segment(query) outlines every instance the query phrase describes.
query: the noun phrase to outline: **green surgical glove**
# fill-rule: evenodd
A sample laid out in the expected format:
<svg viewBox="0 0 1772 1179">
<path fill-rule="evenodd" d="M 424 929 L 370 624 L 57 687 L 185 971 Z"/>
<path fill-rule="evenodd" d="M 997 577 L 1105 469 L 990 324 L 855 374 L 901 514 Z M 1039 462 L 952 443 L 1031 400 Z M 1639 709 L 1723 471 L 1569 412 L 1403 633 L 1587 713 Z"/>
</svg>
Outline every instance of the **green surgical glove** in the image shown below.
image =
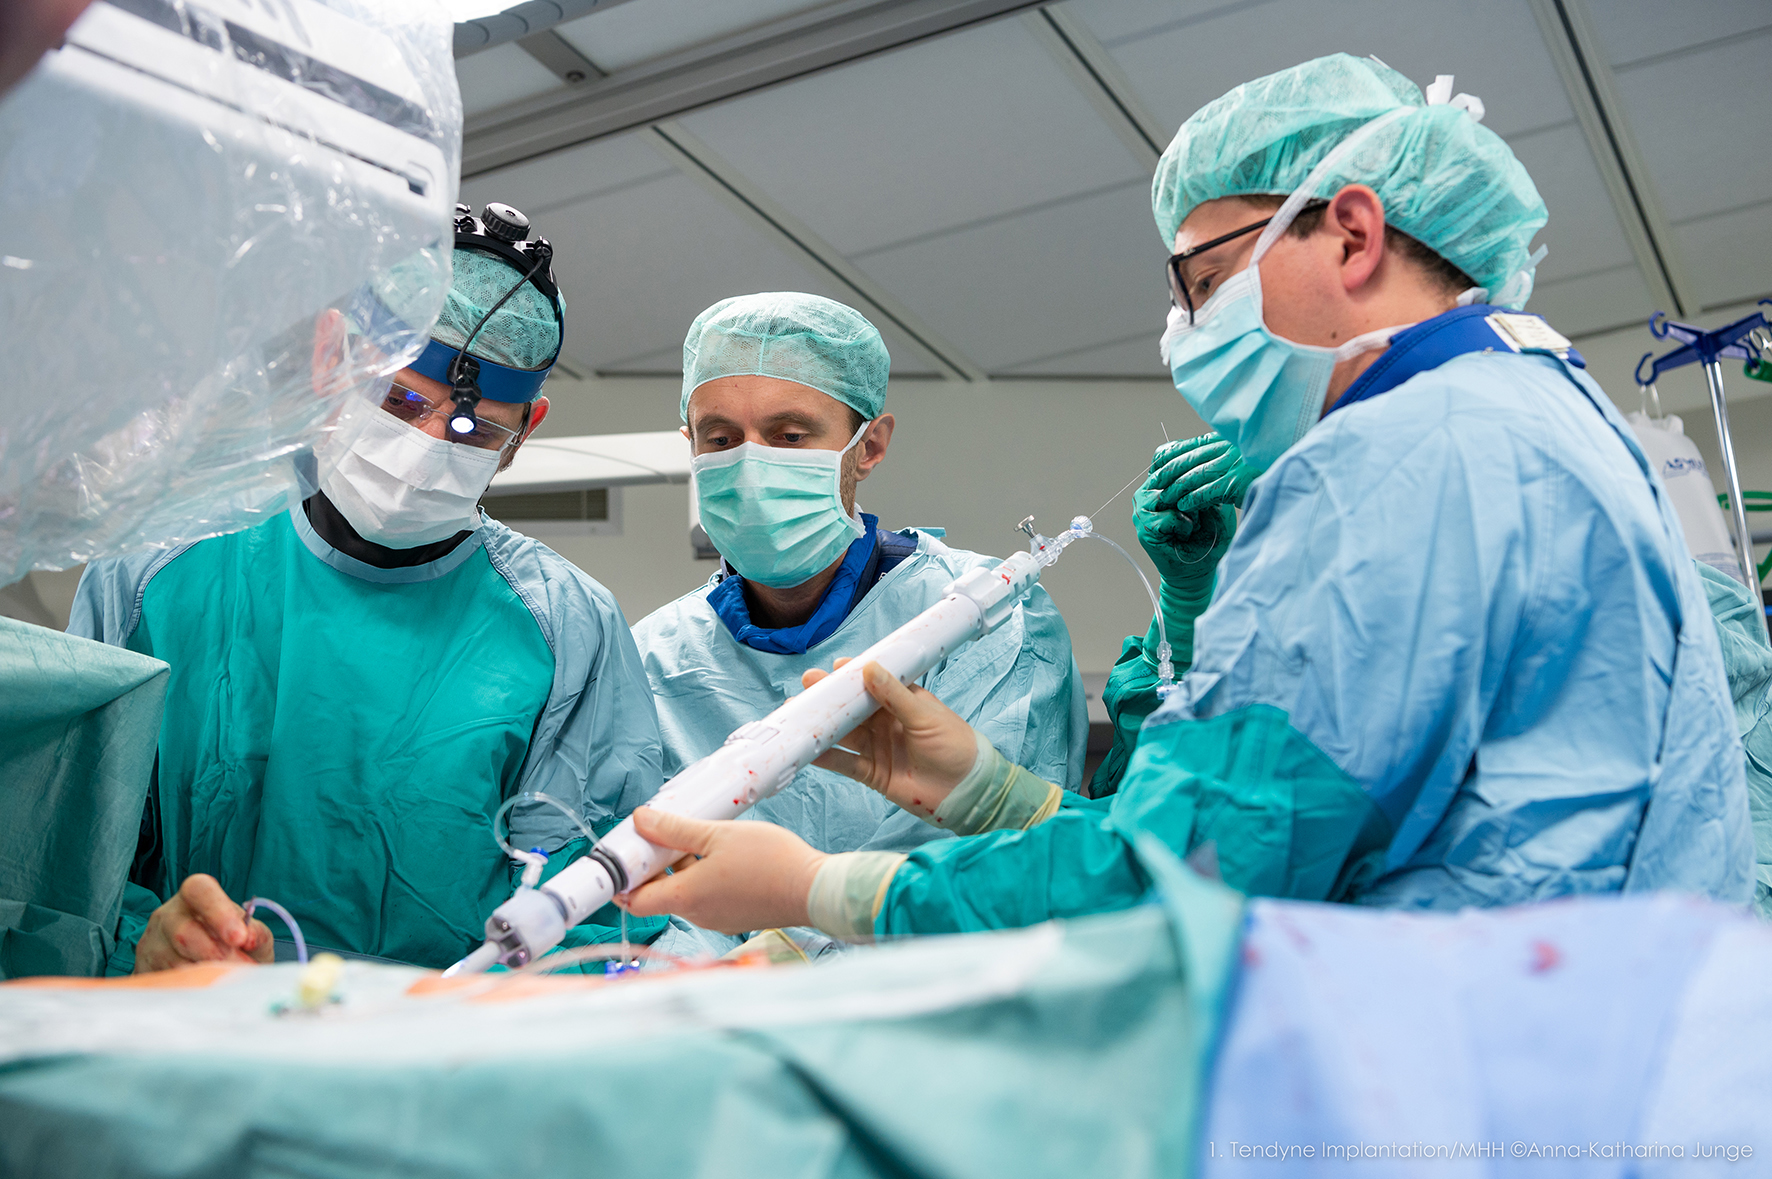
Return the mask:
<svg viewBox="0 0 1772 1179">
<path fill-rule="evenodd" d="M 1235 532 L 1235 510 L 1257 473 L 1245 463 L 1236 447 L 1214 433 L 1166 444 L 1155 453 L 1150 476 L 1134 496 L 1134 523 L 1140 541 L 1166 583 L 1185 585 L 1207 581 Z"/>
<path fill-rule="evenodd" d="M 1163 583 L 1159 597 L 1174 656 L 1180 663 L 1191 660 L 1192 623 L 1210 599 L 1216 567 L 1236 534 L 1236 508 L 1256 474 L 1231 443 L 1214 434 L 1168 443 L 1154 454 L 1149 478 L 1134 496 L 1134 522 L 1139 541 L 1159 571 Z M 1147 644 L 1147 650 L 1155 650 L 1154 633 Z"/>
<path fill-rule="evenodd" d="M 1233 539 L 1237 523 L 1235 509 L 1257 473 L 1245 463 L 1236 447 L 1215 434 L 1165 444 L 1154 456 L 1150 476 L 1134 497 L 1134 524 L 1140 542 L 1160 573 L 1159 603 L 1177 676 L 1192 663 L 1194 621 L 1211 600 L 1217 565 Z M 1143 639 L 1129 636 L 1108 681 L 1103 701 L 1115 726 L 1115 744 L 1089 784 L 1090 797 L 1101 798 L 1115 792 L 1131 758 L 1143 720 L 1161 703 L 1156 695 L 1159 633 L 1155 618 Z"/>
</svg>

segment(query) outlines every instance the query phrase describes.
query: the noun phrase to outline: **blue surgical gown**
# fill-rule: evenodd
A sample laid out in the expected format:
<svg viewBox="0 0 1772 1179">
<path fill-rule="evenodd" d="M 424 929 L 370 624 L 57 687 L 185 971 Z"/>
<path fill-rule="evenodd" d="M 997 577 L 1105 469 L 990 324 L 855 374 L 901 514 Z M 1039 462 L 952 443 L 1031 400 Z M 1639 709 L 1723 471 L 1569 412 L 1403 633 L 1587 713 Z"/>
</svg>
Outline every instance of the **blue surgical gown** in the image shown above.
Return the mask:
<svg viewBox="0 0 1772 1179">
<path fill-rule="evenodd" d="M 707 602 L 711 583 L 659 609 L 636 624 L 633 630 L 657 704 L 666 778 L 718 748 L 733 730 L 767 714 L 801 690 L 801 674 L 811 667 L 829 671 L 835 659 L 857 655 L 938 601 L 953 581 L 974 567 L 994 567 L 1001 559 L 953 549 L 929 533 L 917 532 L 918 548 L 860 597 L 836 631 L 801 654 L 768 653 L 740 643 Z M 998 629 L 942 661 L 920 683 L 981 731 L 1011 760 L 1074 791 L 1080 783 L 1087 738 L 1086 700 L 1065 623 L 1046 591 L 1037 586 Z M 789 829 L 822 851 L 904 850 L 949 834 L 896 807 L 877 792 L 831 771 L 808 766 L 780 793 L 755 805 L 744 817 L 769 820 Z"/>
<path fill-rule="evenodd" d="M 1124 784 L 1109 806 L 1070 806 L 1036 828 L 949 841 L 917 849 L 894 876 L 875 924 L 881 933 L 1009 926 L 1134 904 L 1147 885 L 1129 843 L 1142 830 L 1184 853 L 1210 843 L 1226 882 L 1249 893 L 1430 909 L 1507 904 L 1582 893 L 1674 888 L 1742 903 L 1751 893 L 1752 852 L 1742 757 L 1714 626 L 1675 515 L 1624 422 L 1591 377 L 1549 356 L 1473 351 L 1326 418 L 1255 483 L 1210 606 L 1197 623 L 1194 663 L 1175 694 L 1146 722 Z"/>
<path fill-rule="evenodd" d="M 440 559 L 407 568 L 373 567 L 328 545 L 299 508 L 256 527 L 179 548 L 93 563 L 82 577 L 69 630 L 161 658 L 171 665 L 154 798 L 160 865 L 153 880 L 133 883 L 121 935 L 130 963 L 145 915 L 195 871 L 213 875 L 236 901 L 260 894 L 290 908 L 313 945 L 429 966 L 446 966 L 482 939 L 485 918 L 513 888 L 512 864 L 492 840 L 492 816 L 518 791 L 543 791 L 575 810 L 587 824 L 605 827 L 650 797 L 661 781 L 656 719 L 637 652 L 616 602 L 602 586 L 547 547 L 490 519 Z M 546 804 L 523 802 L 511 811 L 511 841 L 553 852 L 585 840 L 567 817 Z"/>
</svg>

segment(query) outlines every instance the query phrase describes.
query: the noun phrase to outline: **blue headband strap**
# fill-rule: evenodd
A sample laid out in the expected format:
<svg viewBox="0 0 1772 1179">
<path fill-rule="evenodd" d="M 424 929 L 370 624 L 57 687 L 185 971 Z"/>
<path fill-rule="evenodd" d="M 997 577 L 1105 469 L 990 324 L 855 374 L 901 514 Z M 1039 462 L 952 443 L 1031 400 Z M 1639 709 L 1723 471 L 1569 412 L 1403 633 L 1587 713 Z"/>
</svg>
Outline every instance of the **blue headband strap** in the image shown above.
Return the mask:
<svg viewBox="0 0 1772 1179">
<path fill-rule="evenodd" d="M 528 403 L 537 397 L 552 367 L 531 371 L 513 369 L 476 356 L 479 364 L 478 384 L 483 397 L 488 400 L 511 403 Z M 415 372 L 446 385 L 450 384 L 449 367 L 460 351 L 431 338 L 422 353 L 409 367 Z"/>
</svg>

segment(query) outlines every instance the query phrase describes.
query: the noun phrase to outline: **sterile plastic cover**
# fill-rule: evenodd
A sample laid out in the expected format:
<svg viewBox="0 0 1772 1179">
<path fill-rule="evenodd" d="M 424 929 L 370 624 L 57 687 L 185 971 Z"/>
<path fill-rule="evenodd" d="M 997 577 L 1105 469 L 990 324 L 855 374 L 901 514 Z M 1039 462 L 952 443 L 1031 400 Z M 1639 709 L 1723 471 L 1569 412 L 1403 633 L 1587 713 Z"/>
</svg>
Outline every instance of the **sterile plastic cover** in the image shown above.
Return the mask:
<svg viewBox="0 0 1772 1179">
<path fill-rule="evenodd" d="M 0 425 L 0 581 L 128 550 L 179 543 L 256 524 L 309 494 L 383 394 L 388 376 L 417 355 L 448 287 L 451 218 L 459 176 L 461 117 L 448 14 L 424 0 L 283 0 L 100 0 L 0 105 Z M 404 276 L 429 276 L 396 318 L 370 292 L 402 261 Z"/>
</svg>

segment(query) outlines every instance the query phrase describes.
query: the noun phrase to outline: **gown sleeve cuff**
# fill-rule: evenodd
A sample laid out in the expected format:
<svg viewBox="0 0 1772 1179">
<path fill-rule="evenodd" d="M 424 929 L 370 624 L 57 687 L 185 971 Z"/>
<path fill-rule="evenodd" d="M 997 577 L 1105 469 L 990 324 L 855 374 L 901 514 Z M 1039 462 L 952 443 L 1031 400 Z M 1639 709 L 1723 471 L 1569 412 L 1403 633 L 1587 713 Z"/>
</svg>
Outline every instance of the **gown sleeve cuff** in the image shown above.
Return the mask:
<svg viewBox="0 0 1772 1179">
<path fill-rule="evenodd" d="M 853 942 L 865 942 L 873 939 L 876 917 L 894 875 L 907 858 L 903 853 L 864 851 L 830 855 L 816 874 L 807 899 L 808 917 L 811 924 L 830 937 Z"/>
<path fill-rule="evenodd" d="M 1062 788 L 1037 777 L 1001 755 L 983 735 L 975 732 L 978 750 L 973 767 L 937 808 L 931 822 L 962 836 L 1003 829 L 1023 830 L 1049 818 L 1058 808 L 1063 796 Z"/>
</svg>

